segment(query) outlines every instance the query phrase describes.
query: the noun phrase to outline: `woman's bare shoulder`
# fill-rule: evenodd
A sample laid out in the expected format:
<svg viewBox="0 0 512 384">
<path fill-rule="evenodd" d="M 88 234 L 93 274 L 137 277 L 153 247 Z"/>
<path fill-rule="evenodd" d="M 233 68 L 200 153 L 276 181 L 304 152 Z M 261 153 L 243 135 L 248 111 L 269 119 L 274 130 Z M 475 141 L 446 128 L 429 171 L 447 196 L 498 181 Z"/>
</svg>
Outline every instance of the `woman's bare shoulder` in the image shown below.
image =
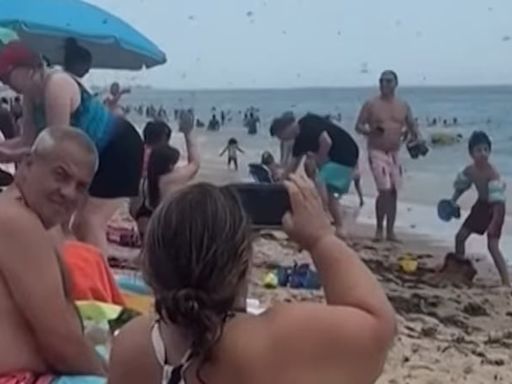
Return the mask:
<svg viewBox="0 0 512 384">
<path fill-rule="evenodd" d="M 135 383 L 143 377 L 145 382 L 155 382 L 152 380 L 146 380 L 157 374 L 158 367 L 152 348 L 150 333 L 153 320 L 147 316 L 140 316 L 123 327 L 114 338 L 110 358 L 109 383 Z"/>
</svg>

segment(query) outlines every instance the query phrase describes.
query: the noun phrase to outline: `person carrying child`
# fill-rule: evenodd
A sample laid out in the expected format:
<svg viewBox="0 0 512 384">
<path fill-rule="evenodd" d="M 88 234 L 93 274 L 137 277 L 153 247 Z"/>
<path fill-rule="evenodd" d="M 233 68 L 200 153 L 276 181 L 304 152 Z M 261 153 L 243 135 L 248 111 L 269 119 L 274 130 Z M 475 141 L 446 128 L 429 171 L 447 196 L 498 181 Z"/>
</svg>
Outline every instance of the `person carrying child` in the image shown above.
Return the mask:
<svg viewBox="0 0 512 384">
<path fill-rule="evenodd" d="M 489 160 L 492 148 L 491 140 L 485 132 L 475 130 L 469 140 L 468 149 L 473 162 L 469 165 L 458 175 L 454 184 L 454 193 L 452 199 L 454 206 L 462 195 L 474 185 L 478 194 L 478 198 L 472 208 L 470 213 L 462 225 L 455 238 L 455 255 L 458 260 L 465 260 L 465 243 L 472 234 L 482 235 L 487 233 L 488 241 L 488 248 L 500 275 L 503 286 L 511 286 L 506 262 L 501 252 L 499 244 L 505 217 L 505 192 L 506 186 L 495 166 Z"/>
</svg>

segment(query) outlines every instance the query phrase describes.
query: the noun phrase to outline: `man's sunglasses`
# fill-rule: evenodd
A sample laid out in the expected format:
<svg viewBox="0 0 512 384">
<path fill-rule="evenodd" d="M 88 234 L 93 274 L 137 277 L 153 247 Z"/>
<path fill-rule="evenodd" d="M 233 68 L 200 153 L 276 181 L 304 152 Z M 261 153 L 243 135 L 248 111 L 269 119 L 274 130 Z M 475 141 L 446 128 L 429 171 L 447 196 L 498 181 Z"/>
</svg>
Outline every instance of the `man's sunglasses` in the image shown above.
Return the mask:
<svg viewBox="0 0 512 384">
<path fill-rule="evenodd" d="M 394 79 L 388 78 L 382 78 L 378 81 L 382 84 L 394 84 Z"/>
</svg>

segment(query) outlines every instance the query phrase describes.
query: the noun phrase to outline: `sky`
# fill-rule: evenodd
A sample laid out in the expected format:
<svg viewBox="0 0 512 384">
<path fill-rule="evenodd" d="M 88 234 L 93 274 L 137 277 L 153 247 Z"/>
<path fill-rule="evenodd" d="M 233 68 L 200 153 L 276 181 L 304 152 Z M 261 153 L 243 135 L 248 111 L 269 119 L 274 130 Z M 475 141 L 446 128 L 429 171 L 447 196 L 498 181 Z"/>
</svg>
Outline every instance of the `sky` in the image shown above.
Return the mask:
<svg viewBox="0 0 512 384">
<path fill-rule="evenodd" d="M 176 89 L 263 88 L 282 88 L 340 86 L 346 87 L 375 85 L 381 71 L 390 68 L 398 72 L 402 85 L 463 85 L 512 84 L 512 0 L 211 0 L 87 0 L 126 20 L 152 40 L 167 54 L 168 63 L 160 67 L 140 72 L 121 72 L 99 71 L 92 73 L 88 82 L 105 85 L 112 80 Z"/>
</svg>

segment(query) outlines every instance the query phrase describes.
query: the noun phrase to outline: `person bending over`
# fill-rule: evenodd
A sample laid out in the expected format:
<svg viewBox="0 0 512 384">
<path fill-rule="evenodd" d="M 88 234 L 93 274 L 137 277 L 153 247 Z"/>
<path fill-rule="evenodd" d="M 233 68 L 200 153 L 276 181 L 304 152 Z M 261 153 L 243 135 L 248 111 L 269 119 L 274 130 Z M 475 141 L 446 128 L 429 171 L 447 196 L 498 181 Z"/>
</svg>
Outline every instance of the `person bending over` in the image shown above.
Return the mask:
<svg viewBox="0 0 512 384">
<path fill-rule="evenodd" d="M 292 211 L 283 218 L 284 227 L 288 234 L 311 253 L 325 292 L 326 304 L 304 302 L 276 304 L 260 315 L 250 315 L 245 310 L 254 239 L 249 221 L 234 190 L 229 187 L 218 187 L 208 184 L 196 184 L 180 191 L 164 201 L 151 220 L 143 252 L 144 276 L 154 292 L 156 315 L 140 317 L 127 325 L 115 339 L 111 356 L 109 384 L 210 383 L 237 384 L 267 383 L 304 384 L 374 383 L 380 374 L 396 330 L 394 311 L 380 285 L 355 252 L 336 236 L 323 210 L 321 200 L 310 180 L 292 175 L 286 185 L 290 195 Z"/>
<path fill-rule="evenodd" d="M 307 155 L 313 162 L 318 171 L 316 175 L 317 184 L 325 204 L 333 218 L 337 233 L 342 237 L 342 213 L 338 201 L 340 197 L 348 192 L 353 178 L 354 170 L 357 164 L 359 156 L 359 150 L 357 144 L 348 132 L 323 117 L 311 113 L 297 121 L 293 113 L 285 113 L 271 123 L 270 134 L 277 137 L 284 142 L 294 140 L 292 152 L 293 157 L 283 174 L 283 178 L 297 170 L 303 158 Z"/>
<path fill-rule="evenodd" d="M 142 171 L 143 153 L 143 144 L 140 136 L 131 123 L 121 117 L 114 115 L 73 76 L 64 71 L 47 68 L 39 56 L 19 42 L 12 42 L 0 48 L 0 80 L 13 90 L 23 95 L 22 136 L 0 143 L 0 162 L 17 162 L 28 152 L 35 138 L 41 130 L 49 126 L 72 126 L 86 134 L 94 142 L 99 154 L 99 166 L 89 190 L 89 197 L 79 208 L 73 219 L 73 231 L 79 240 L 92 244 L 99 248 L 106 254 L 108 246 L 106 236 L 107 223 L 118 209 L 122 206 L 123 198 L 137 196 Z"/>
</svg>

